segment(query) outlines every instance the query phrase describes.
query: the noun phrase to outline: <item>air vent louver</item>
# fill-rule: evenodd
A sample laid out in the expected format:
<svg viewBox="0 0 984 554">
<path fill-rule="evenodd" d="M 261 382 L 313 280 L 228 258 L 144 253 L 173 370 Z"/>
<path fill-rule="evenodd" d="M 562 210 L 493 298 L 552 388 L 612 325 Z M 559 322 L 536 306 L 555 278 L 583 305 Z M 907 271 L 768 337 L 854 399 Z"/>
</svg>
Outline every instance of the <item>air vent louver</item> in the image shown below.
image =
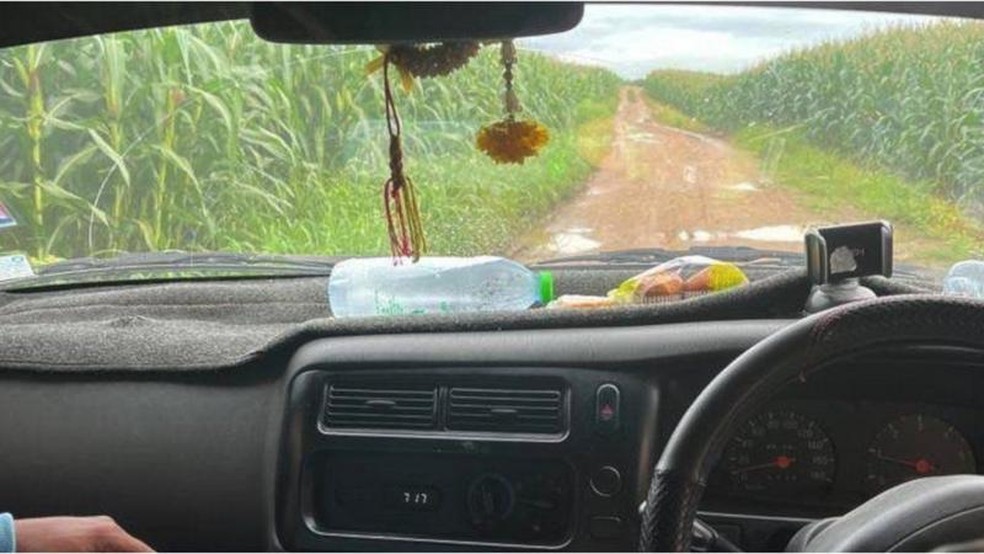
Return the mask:
<svg viewBox="0 0 984 554">
<path fill-rule="evenodd" d="M 557 390 L 462 388 L 455 387 L 450 390 L 448 413 L 448 429 L 455 430 L 526 433 L 543 433 L 548 434 L 559 433 L 562 429 L 562 393 Z"/>
<path fill-rule="evenodd" d="M 332 384 L 328 391 L 324 413 L 324 424 L 330 428 L 394 429 L 433 429 L 436 424 L 436 407 L 437 391 L 436 387 L 369 385 L 340 385 Z"/>
</svg>

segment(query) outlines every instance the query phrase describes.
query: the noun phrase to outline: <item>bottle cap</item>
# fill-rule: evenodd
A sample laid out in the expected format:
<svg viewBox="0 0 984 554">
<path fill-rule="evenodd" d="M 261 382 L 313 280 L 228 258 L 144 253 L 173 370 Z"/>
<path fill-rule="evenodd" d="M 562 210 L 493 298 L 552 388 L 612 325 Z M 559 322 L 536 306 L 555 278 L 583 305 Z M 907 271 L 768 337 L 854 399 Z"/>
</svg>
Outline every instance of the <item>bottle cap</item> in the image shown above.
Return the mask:
<svg viewBox="0 0 984 554">
<path fill-rule="evenodd" d="M 540 300 L 543 305 L 545 305 L 554 300 L 554 279 L 552 273 L 548 272 L 538 272 L 539 284 L 539 290 Z"/>
</svg>

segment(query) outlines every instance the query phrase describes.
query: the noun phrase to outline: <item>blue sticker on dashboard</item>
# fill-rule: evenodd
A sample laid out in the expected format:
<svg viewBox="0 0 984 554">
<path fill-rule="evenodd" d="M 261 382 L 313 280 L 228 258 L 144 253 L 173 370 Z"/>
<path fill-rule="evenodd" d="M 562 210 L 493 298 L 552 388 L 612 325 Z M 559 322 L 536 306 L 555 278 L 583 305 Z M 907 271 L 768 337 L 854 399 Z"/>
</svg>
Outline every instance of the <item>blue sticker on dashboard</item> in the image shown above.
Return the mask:
<svg viewBox="0 0 984 554">
<path fill-rule="evenodd" d="M 12 214 L 3 203 L 0 203 L 0 229 L 11 227 L 15 226 L 17 223 Z"/>
</svg>

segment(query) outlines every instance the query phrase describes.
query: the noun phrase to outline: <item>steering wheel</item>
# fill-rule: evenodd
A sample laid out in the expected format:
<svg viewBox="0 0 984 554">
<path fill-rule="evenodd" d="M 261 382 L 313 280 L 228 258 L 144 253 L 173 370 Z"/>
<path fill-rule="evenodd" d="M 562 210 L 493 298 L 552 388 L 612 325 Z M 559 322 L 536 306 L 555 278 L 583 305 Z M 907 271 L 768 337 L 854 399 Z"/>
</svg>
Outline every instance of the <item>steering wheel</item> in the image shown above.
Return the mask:
<svg viewBox="0 0 984 554">
<path fill-rule="evenodd" d="M 690 546 L 696 512 L 707 478 L 737 425 L 757 412 L 784 385 L 795 380 L 804 381 L 842 357 L 876 349 L 912 345 L 968 347 L 984 352 L 984 302 L 957 298 L 925 295 L 902 295 L 851 304 L 807 317 L 768 337 L 737 358 L 708 385 L 688 409 L 669 440 L 655 468 L 642 515 L 640 545 L 642 551 L 687 551 Z M 962 475 L 924 478 L 892 488 L 845 515 L 808 525 L 793 538 L 787 550 L 860 551 L 924 550 L 950 543 L 980 538 L 984 531 L 984 476 Z"/>
</svg>

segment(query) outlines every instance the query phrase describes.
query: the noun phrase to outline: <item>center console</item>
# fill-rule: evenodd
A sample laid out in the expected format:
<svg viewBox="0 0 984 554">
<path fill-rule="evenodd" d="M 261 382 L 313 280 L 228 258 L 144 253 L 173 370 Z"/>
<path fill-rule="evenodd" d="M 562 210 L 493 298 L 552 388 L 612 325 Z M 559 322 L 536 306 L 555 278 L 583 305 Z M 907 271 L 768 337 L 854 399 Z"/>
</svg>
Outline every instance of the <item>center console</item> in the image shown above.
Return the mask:
<svg viewBox="0 0 984 554">
<path fill-rule="evenodd" d="M 336 368 L 313 362 L 300 370 L 290 384 L 284 443 L 279 468 L 277 508 L 278 535 L 283 546 L 291 550 L 378 549 L 496 549 L 547 550 L 565 548 L 596 550 L 633 549 L 638 536 L 636 512 L 654 460 L 657 389 L 644 372 L 613 372 L 583 368 L 523 367 Z"/>
</svg>

